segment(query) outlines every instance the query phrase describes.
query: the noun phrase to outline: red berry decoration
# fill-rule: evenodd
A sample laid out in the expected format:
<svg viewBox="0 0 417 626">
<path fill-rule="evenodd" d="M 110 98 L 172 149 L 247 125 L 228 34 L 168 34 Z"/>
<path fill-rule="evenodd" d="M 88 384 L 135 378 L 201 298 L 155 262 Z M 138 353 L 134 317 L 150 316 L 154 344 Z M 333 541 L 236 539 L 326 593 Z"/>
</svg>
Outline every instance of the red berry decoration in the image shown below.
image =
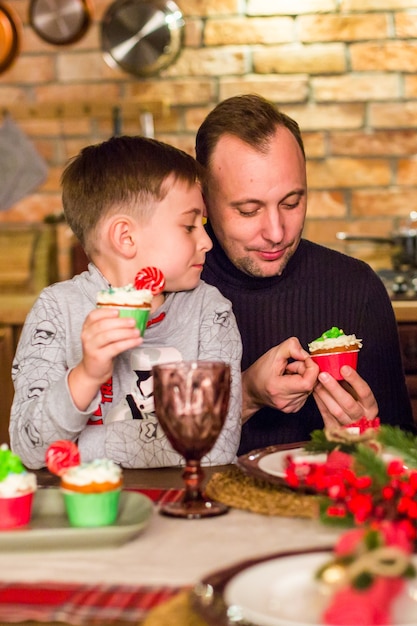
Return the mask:
<svg viewBox="0 0 417 626">
<path fill-rule="evenodd" d="M 79 465 L 81 463 L 79 450 L 76 444 L 69 440 L 59 440 L 51 444 L 47 450 L 45 458 L 47 466 L 50 472 L 56 475 L 61 476 L 68 468 Z"/>
<path fill-rule="evenodd" d="M 162 272 L 158 268 L 154 267 L 145 267 L 138 272 L 135 278 L 134 285 L 137 290 L 144 289 L 149 289 L 154 296 L 157 295 L 163 291 L 165 284 L 165 278 Z"/>
</svg>

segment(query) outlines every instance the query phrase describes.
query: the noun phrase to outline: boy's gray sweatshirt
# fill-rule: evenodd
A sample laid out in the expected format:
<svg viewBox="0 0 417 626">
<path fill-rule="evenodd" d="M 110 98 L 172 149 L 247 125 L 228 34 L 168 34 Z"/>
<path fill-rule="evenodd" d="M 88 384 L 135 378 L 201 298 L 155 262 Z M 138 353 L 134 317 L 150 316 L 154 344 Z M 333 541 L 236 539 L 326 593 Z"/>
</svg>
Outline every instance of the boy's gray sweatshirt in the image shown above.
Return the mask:
<svg viewBox="0 0 417 626">
<path fill-rule="evenodd" d="M 194 359 L 226 361 L 232 367 L 232 387 L 228 416 L 223 430 L 213 450 L 204 458 L 203 463 L 213 465 L 230 463 L 234 460 L 239 443 L 241 427 L 241 340 L 230 302 L 223 297 L 217 289 L 202 282 L 193 290 L 168 294 L 164 303 L 152 316 L 141 346 L 116 357 L 112 379 L 103 386 L 86 412 L 78 410 L 72 401 L 67 382 L 68 372 L 79 363 L 82 357 L 81 330 L 86 317 L 95 306 L 97 291 L 108 288 L 109 284 L 96 267 L 91 263 L 87 271 L 69 280 L 52 285 L 42 291 L 26 320 L 14 359 L 12 373 L 15 389 L 10 422 L 11 446 L 28 468 L 35 469 L 45 466 L 45 451 L 57 439 L 70 439 L 78 442 L 82 460 L 86 461 L 106 456 L 125 467 L 162 467 L 182 464 L 183 460 L 173 449 L 162 432 L 154 412 L 151 366 L 163 362 Z"/>
</svg>

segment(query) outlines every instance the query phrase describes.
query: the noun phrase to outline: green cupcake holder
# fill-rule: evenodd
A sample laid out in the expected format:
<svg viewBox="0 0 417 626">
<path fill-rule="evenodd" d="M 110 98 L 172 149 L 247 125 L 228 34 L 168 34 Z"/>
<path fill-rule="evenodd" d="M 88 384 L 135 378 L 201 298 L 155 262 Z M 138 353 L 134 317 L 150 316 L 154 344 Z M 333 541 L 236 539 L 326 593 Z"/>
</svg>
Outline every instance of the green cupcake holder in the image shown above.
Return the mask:
<svg viewBox="0 0 417 626">
<path fill-rule="evenodd" d="M 150 309 L 144 309 L 137 308 L 139 309 L 129 308 L 119 308 L 119 317 L 126 317 L 134 318 L 136 322 L 136 326 L 140 331 L 142 338 L 144 335 L 145 331 L 150 312 Z"/>
<path fill-rule="evenodd" d="M 113 524 L 117 519 L 121 489 L 117 489 L 105 492 L 97 493 L 87 493 L 73 492 L 65 489 L 61 489 L 70 525 L 76 527 L 94 527 L 105 526 Z"/>
</svg>

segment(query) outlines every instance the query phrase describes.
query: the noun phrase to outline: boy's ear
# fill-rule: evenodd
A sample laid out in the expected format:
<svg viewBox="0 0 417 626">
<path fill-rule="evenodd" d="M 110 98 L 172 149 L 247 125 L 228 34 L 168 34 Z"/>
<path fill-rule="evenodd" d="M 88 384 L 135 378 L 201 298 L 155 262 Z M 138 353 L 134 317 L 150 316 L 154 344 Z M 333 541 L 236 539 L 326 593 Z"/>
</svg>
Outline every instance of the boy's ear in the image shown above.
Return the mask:
<svg viewBox="0 0 417 626">
<path fill-rule="evenodd" d="M 111 221 L 109 225 L 109 235 L 110 243 L 119 254 L 128 258 L 132 258 L 136 253 L 136 236 L 133 222 L 129 216 L 116 215 Z"/>
</svg>

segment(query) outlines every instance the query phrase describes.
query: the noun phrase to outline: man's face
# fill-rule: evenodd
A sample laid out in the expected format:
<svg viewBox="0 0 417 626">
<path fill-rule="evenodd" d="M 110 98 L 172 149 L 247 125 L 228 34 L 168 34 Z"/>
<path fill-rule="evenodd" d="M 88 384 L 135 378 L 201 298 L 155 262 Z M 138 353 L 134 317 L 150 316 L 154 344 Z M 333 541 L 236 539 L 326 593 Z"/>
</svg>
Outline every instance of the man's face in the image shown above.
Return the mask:
<svg viewBox="0 0 417 626">
<path fill-rule="evenodd" d="M 272 137 L 266 153 L 261 153 L 234 136 L 226 135 L 220 138 L 214 150 L 209 168 L 209 190 L 206 199 L 209 220 L 222 247 L 234 265 L 247 274 L 259 277 L 267 277 L 281 274 L 299 244 L 305 219 L 307 197 L 305 160 L 297 141 L 288 129 L 280 127 Z"/>
</svg>

